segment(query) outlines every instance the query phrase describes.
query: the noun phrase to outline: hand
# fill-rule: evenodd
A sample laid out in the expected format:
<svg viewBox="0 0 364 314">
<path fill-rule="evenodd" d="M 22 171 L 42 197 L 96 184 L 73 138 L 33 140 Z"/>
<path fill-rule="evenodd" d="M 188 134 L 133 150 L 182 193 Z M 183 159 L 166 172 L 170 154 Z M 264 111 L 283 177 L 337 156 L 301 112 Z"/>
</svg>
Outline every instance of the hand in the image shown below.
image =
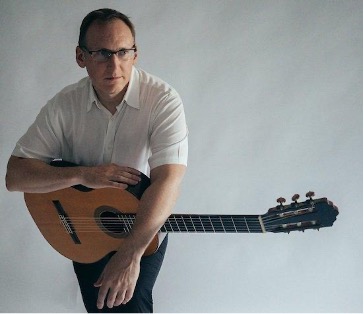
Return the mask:
<svg viewBox="0 0 364 314">
<path fill-rule="evenodd" d="M 91 167 L 80 167 L 81 171 L 81 176 L 82 184 L 90 188 L 100 188 L 111 187 L 115 188 L 126 189 L 130 185 L 135 185 L 141 180 L 140 176 L 140 172 L 135 169 L 127 167 L 119 166 L 115 164 L 106 164 L 108 165 L 103 165 Z"/>
<path fill-rule="evenodd" d="M 102 309 L 104 307 L 104 303 L 107 295 L 107 305 L 110 309 L 114 306 L 118 306 L 122 304 L 126 304 L 132 298 L 140 271 L 140 261 L 141 255 L 130 254 L 127 252 L 122 252 L 119 250 L 110 260 L 99 278 L 94 285 L 96 287 L 100 287 L 98 296 L 97 305 L 98 309 Z"/>
</svg>

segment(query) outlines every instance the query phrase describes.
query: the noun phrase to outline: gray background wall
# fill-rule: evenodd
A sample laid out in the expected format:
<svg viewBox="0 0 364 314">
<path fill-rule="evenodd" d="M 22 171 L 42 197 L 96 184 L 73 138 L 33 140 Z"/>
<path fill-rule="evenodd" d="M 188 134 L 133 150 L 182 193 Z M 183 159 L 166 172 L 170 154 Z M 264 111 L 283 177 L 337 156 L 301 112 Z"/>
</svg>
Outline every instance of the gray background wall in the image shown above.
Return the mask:
<svg viewBox="0 0 364 314">
<path fill-rule="evenodd" d="M 275 199 L 281 195 L 289 199 L 295 192 L 303 195 L 309 190 L 314 190 L 318 197 L 328 197 L 341 209 L 340 214 L 333 228 L 289 234 L 189 235 L 171 235 L 165 263 L 155 288 L 155 311 L 163 312 L 362 312 L 362 306 L 362 72 L 362 1 L 341 1 L 250 0 L 244 1 L 189 0 L 175 1 L 18 1 L 0 0 L 0 111 L 0 175 L 4 178 L 7 161 L 16 141 L 26 130 L 46 101 L 62 88 L 86 75 L 75 63 L 75 50 L 80 22 L 89 11 L 102 7 L 110 7 L 126 13 L 136 25 L 140 67 L 164 79 L 174 86 L 183 97 L 190 133 L 190 150 L 189 167 L 175 213 L 201 213 L 262 214 L 275 205 Z M 21 193 L 8 193 L 1 179 L 0 198 L 0 274 L 0 310 L 7 312 L 75 312 L 84 311 L 71 263 L 52 250 L 40 234 L 26 210 Z"/>
</svg>

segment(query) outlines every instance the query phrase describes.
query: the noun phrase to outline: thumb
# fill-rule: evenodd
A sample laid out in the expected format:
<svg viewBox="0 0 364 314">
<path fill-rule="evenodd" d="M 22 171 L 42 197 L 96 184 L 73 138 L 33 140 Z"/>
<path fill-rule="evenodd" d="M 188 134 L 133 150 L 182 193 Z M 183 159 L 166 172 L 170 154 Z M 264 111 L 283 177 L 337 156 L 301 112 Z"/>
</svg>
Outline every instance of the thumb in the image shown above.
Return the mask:
<svg viewBox="0 0 364 314">
<path fill-rule="evenodd" d="M 94 284 L 94 287 L 101 287 L 102 286 L 103 276 L 103 272 L 98 279 Z"/>
</svg>

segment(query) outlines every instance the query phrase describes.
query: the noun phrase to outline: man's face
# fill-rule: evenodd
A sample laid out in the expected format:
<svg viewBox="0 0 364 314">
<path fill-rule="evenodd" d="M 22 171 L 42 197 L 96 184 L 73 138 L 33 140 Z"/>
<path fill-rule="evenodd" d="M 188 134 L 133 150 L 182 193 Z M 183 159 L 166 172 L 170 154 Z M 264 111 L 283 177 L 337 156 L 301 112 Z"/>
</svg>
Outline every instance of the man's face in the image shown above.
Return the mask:
<svg viewBox="0 0 364 314">
<path fill-rule="evenodd" d="M 80 67 L 86 67 L 88 73 L 96 92 L 101 100 L 110 100 L 119 98 L 125 91 L 131 75 L 132 67 L 136 62 L 137 57 L 136 54 L 128 60 L 120 60 L 117 55 L 112 55 L 108 61 L 104 62 L 98 62 L 92 59 L 89 53 L 77 47 L 76 54 L 76 60 Z M 97 21 L 91 24 L 86 34 L 86 48 L 90 51 L 94 51 L 104 49 L 115 51 L 122 49 L 129 49 L 133 47 L 134 43 L 134 39 L 128 26 L 119 19 L 116 19 L 106 23 L 98 23 Z"/>
</svg>

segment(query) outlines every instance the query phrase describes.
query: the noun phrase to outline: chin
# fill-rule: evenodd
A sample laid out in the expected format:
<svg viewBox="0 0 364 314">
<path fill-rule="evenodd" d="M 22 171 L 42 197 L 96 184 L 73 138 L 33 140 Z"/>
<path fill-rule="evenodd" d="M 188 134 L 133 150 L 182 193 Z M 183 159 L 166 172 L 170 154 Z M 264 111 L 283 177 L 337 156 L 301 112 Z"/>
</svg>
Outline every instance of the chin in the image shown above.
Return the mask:
<svg viewBox="0 0 364 314">
<path fill-rule="evenodd" d="M 117 93 L 121 92 L 125 87 L 128 84 L 125 84 L 124 80 L 120 79 L 119 79 L 115 81 L 109 81 L 104 84 L 103 83 L 103 88 L 105 91 Z"/>
</svg>

